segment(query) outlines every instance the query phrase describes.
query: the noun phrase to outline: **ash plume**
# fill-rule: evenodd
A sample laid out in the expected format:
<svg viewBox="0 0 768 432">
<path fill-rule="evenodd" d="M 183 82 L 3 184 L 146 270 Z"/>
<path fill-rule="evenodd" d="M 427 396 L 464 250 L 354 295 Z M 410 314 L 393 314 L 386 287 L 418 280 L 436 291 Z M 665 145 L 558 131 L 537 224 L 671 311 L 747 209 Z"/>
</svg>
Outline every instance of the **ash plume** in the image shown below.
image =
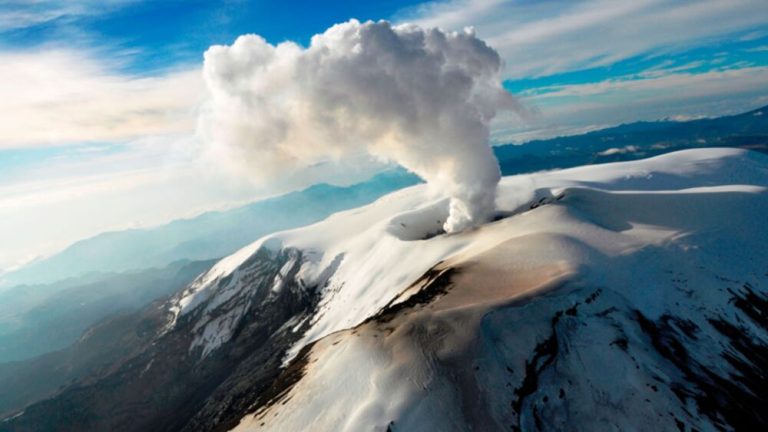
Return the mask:
<svg viewBox="0 0 768 432">
<path fill-rule="evenodd" d="M 242 35 L 231 46 L 212 46 L 206 51 L 203 73 L 211 98 L 199 119 L 200 132 L 213 147 L 257 180 L 269 180 L 296 172 L 330 158 L 338 160 L 363 153 L 396 163 L 418 175 L 450 197 L 450 213 L 444 227 L 447 232 L 455 232 L 488 220 L 494 212 L 496 188 L 500 177 L 499 166 L 489 145 L 489 124 L 499 110 L 517 110 L 517 102 L 500 85 L 501 60 L 496 52 L 475 36 L 474 31 L 449 32 L 410 25 L 393 25 L 385 21 L 361 23 L 354 20 L 334 26 L 313 37 L 307 49 L 289 41 L 274 45 L 255 35 Z"/>
</svg>

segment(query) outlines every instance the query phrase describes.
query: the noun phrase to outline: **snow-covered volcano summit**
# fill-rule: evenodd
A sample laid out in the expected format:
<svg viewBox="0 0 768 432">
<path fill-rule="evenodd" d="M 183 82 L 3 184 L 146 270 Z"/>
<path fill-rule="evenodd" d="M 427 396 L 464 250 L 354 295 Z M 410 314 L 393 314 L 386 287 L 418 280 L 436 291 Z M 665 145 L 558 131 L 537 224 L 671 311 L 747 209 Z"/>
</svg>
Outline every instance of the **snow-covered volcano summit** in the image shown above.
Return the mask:
<svg viewBox="0 0 768 432">
<path fill-rule="evenodd" d="M 218 263 L 165 305 L 169 318 L 151 345 L 109 376 L 31 408 L 7 425 L 40 425 L 52 417 L 73 426 L 119 430 L 280 430 L 284 431 L 585 430 L 753 430 L 766 426 L 768 350 L 768 156 L 729 148 L 683 151 L 641 161 L 592 166 L 504 178 L 499 189 L 496 221 L 456 234 L 442 233 L 448 203 L 424 185 L 401 190 L 364 207 L 335 215 L 318 224 L 265 237 Z M 55 417 L 56 410 L 78 408 L 84 420 Z"/>
<path fill-rule="evenodd" d="M 738 365 L 756 362 L 716 320 L 733 325 L 738 337 L 764 344 L 765 323 L 740 317 L 739 301 L 766 290 L 768 232 L 763 221 L 768 209 L 768 165 L 765 156 L 736 150 L 712 149 L 680 152 L 637 162 L 612 164 L 505 178 L 498 193 L 499 220 L 453 236 L 440 233 L 447 213 L 447 201 L 433 198 L 426 186 L 417 186 L 390 195 L 368 206 L 336 215 L 314 226 L 265 237 L 223 261 L 177 297 L 172 309 L 175 315 L 197 314 L 192 350 L 205 357 L 234 336 L 253 300 L 274 297 L 291 280 L 297 289 L 317 292 L 316 307 L 284 324 L 300 335 L 284 356 L 283 362 L 303 365 L 296 383 L 241 422 L 240 429 L 300 430 L 310 424 L 317 430 L 439 430 L 570 429 L 665 429 L 678 423 L 706 430 L 746 420 L 728 410 L 748 410 L 751 393 L 713 397 L 708 386 L 720 387 L 715 379 L 745 372 Z M 254 282 L 253 273 L 280 256 L 280 269 Z M 299 350 L 317 340 L 310 349 L 297 358 Z"/>
</svg>

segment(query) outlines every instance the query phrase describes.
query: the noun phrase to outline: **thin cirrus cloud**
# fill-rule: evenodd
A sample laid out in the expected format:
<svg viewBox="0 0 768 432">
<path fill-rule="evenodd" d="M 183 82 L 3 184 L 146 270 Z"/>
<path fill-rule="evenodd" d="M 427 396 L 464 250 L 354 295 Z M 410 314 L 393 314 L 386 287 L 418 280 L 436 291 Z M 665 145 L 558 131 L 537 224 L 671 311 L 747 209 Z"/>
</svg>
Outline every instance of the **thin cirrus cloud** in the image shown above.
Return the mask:
<svg viewBox="0 0 768 432">
<path fill-rule="evenodd" d="M 678 73 L 687 68 L 672 68 L 673 73 L 668 73 L 646 79 L 636 80 L 608 80 L 592 84 L 568 86 L 556 86 L 540 88 L 535 91 L 536 99 L 540 100 L 569 97 L 605 96 L 621 92 L 636 92 L 644 91 L 665 98 L 674 98 L 676 93 L 681 93 L 673 89 L 680 89 L 690 96 L 710 96 L 728 94 L 738 94 L 752 88 L 768 86 L 768 67 L 747 67 L 700 73 Z"/>
<path fill-rule="evenodd" d="M 521 121 L 501 115 L 493 126 L 493 140 L 497 143 L 517 142 L 582 132 L 626 122 L 666 118 L 712 116 L 735 113 L 767 103 L 768 87 L 763 69 L 766 60 L 757 58 L 768 20 L 768 2 L 752 0 L 719 1 L 715 0 L 680 1 L 662 0 L 641 0 L 630 2 L 603 0 L 538 2 L 493 0 L 455 0 L 446 2 L 431 2 L 410 9 L 399 15 L 400 20 L 451 29 L 474 26 L 478 34 L 500 53 L 506 64 L 504 73 L 523 103 L 539 114 Z"/>
<path fill-rule="evenodd" d="M 58 20 L 75 19 L 80 17 L 97 15 L 106 13 L 132 3 L 136 3 L 139 0 L 38 0 L 34 1 L 26 0 L 4 0 L 0 5 L 0 32 L 10 31 L 28 28 Z"/>
<path fill-rule="evenodd" d="M 81 142 L 104 141 L 120 141 L 142 136 L 185 132 L 194 130 L 195 109 L 205 93 L 199 69 L 177 71 L 158 76 L 148 77 L 134 76 L 113 72 L 105 62 L 96 60 L 81 51 L 53 49 L 34 52 L 0 52 L 0 112 L 5 113 L 0 128 L 0 149 L 34 146 L 64 145 Z"/>
<path fill-rule="evenodd" d="M 498 142 L 515 142 L 583 132 L 613 125 L 643 120 L 655 120 L 663 118 L 671 118 L 680 120 L 724 114 L 734 114 L 768 104 L 768 67 L 757 66 L 692 73 L 672 68 L 666 72 L 658 70 L 650 77 L 639 79 L 633 76 L 605 80 L 593 83 L 573 85 L 557 85 L 538 88 L 521 93 L 521 99 L 539 108 L 543 114 L 527 125 L 520 125 L 504 117 L 498 122 L 494 131 L 494 140 Z"/>
<path fill-rule="evenodd" d="M 506 77 L 511 78 L 543 76 L 575 70 L 608 65 L 633 56 L 673 51 L 706 44 L 735 32 L 743 32 L 768 23 L 768 3 L 760 0 L 689 0 L 683 1 L 661 0 L 639 0 L 628 2 L 610 0 L 530 2 L 520 2 L 493 0 L 456 0 L 448 2 L 433 2 L 411 9 L 400 16 L 400 20 L 413 21 L 424 26 L 438 26 L 450 29 L 475 26 L 479 36 L 487 40 L 507 60 Z"/>
</svg>

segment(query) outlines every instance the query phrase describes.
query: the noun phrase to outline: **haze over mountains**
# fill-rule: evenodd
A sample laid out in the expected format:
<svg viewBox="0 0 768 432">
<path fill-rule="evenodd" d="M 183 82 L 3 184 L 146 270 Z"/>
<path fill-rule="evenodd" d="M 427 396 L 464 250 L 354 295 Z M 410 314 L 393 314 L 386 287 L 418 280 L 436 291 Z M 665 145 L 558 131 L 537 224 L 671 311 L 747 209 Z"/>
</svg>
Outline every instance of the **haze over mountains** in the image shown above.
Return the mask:
<svg viewBox="0 0 768 432">
<path fill-rule="evenodd" d="M 178 220 L 155 228 L 109 232 L 76 243 L 56 255 L 31 263 L 17 271 L 3 275 L 3 285 L 51 283 L 58 280 L 102 272 L 118 272 L 164 266 L 179 260 L 204 260 L 216 258 L 226 255 L 264 234 L 318 221 L 337 211 L 355 207 L 369 202 L 384 194 L 415 183 L 417 177 L 401 172 L 392 172 L 378 175 L 365 183 L 344 187 L 319 184 L 306 189 L 225 211 L 208 212 L 194 218 Z"/>
<path fill-rule="evenodd" d="M 198 275 L 209 268 L 214 261 L 190 261 L 182 260 L 164 267 L 115 273 L 101 273 L 90 280 L 86 277 L 45 285 L 28 286 L 0 293 L 0 363 L 21 360 L 67 347 L 77 340 L 89 326 L 108 317 L 132 312 L 161 297 L 171 295 L 189 283 Z"/>
</svg>

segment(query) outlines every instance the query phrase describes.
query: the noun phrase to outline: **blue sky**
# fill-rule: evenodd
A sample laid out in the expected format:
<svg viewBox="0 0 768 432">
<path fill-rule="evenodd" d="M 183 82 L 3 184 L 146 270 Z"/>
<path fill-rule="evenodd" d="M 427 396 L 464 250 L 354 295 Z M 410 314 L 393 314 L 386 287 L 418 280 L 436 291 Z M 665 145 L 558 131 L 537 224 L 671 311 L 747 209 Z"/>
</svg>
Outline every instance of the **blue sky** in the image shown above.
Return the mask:
<svg viewBox="0 0 768 432">
<path fill-rule="evenodd" d="M 323 32 L 330 25 L 353 18 L 363 20 L 389 18 L 414 3 L 406 1 L 388 1 L 354 2 L 333 0 L 320 3 L 311 1 L 209 1 L 205 0 L 113 1 L 106 11 L 98 11 L 99 3 L 77 0 L 71 3 L 84 3 L 86 10 L 69 13 L 65 2 L 43 2 L 25 7 L 26 1 L 10 2 L 4 7 L 8 10 L 26 10 L 35 14 L 43 14 L 45 10 L 56 9 L 51 4 L 61 4 L 63 15 L 3 32 L 2 37 L 6 48 L 32 48 L 45 44 L 62 42 L 79 44 L 86 48 L 98 50 L 106 55 L 117 54 L 124 57 L 126 71 L 142 74 L 155 73 L 163 69 L 199 63 L 203 52 L 212 44 L 230 44 L 237 36 L 248 33 L 257 33 L 272 43 L 290 40 L 307 45 L 312 35 Z"/>
<path fill-rule="evenodd" d="M 109 229 L 152 225 L 215 208 L 224 208 L 321 180 L 352 182 L 365 176 L 360 172 L 307 178 L 303 183 L 255 185 L 221 174 L 200 155 L 206 151 L 194 140 L 196 112 L 207 96 L 200 75 L 203 52 L 212 44 L 230 44 L 240 34 L 255 33 L 274 43 L 290 40 L 307 46 L 312 36 L 351 18 L 408 22 L 458 31 L 469 25 L 500 54 L 505 63 L 504 84 L 530 112 L 527 117 L 499 116 L 491 137 L 496 144 L 579 132 L 631 121 L 667 118 L 684 119 L 736 113 L 768 104 L 768 2 L 752 0 L 531 1 L 461 0 L 432 2 L 376 1 L 365 2 L 144 0 L 8 0 L 0 3 L 0 107 L 4 117 L 0 132 L 0 271 L 55 251 L 76 240 Z"/>
</svg>

